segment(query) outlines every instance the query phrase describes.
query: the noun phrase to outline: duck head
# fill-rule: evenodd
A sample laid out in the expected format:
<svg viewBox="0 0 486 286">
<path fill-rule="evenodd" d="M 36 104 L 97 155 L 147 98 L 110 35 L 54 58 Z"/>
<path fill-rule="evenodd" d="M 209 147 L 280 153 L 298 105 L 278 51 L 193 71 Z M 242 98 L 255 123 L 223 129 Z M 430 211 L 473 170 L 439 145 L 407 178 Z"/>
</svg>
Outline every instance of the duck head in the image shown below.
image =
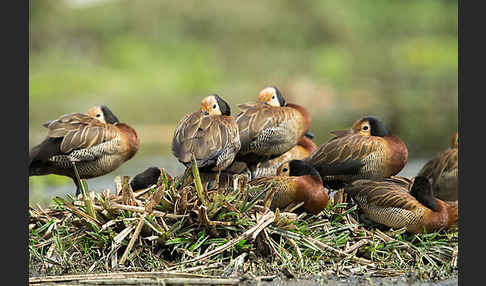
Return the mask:
<svg viewBox="0 0 486 286">
<path fill-rule="evenodd" d="M 413 182 L 410 188 L 410 194 L 418 200 L 422 204 L 432 210 L 435 211 L 437 207 L 435 197 L 434 198 L 432 187 L 430 181 L 427 177 L 422 176 L 418 176 L 413 179 Z"/>
<path fill-rule="evenodd" d="M 100 105 L 102 106 L 95 106 L 89 109 L 86 113 L 88 115 L 95 118 L 104 123 L 113 124 L 115 124 L 119 122 L 118 118 L 114 115 L 112 111 L 105 105 Z"/>
<path fill-rule="evenodd" d="M 285 106 L 286 102 L 281 93 L 275 86 L 269 86 L 260 91 L 258 95 L 258 101 L 267 105 L 280 107 Z"/>
<path fill-rule="evenodd" d="M 385 124 L 376 117 L 372 116 L 367 116 L 360 119 L 356 120 L 350 129 L 346 130 L 342 130 L 332 131 L 331 133 L 339 137 L 350 134 L 359 134 L 363 136 L 374 136 L 383 137 L 391 135 L 391 134 Z"/>
<path fill-rule="evenodd" d="M 277 170 L 277 176 L 290 176 L 290 174 L 289 161 L 286 162 L 282 164 L 281 164 Z"/>
<path fill-rule="evenodd" d="M 458 148 L 458 132 L 456 132 L 452 138 L 452 142 L 451 147 L 454 148 Z"/>
<path fill-rule="evenodd" d="M 150 167 L 138 174 L 131 180 L 130 185 L 133 191 L 135 191 L 146 188 L 152 185 L 156 185 L 161 174 L 161 169 L 157 167 Z"/>
<path fill-rule="evenodd" d="M 230 116 L 231 112 L 230 107 L 226 101 L 225 101 L 220 97 L 216 94 L 212 94 L 212 95 L 206 97 L 201 101 L 201 105 L 200 109 L 203 114 L 207 116 L 212 116 L 221 115 Z"/>
<path fill-rule="evenodd" d="M 317 180 L 322 182 L 322 179 L 318 171 L 309 163 L 302 160 L 292 160 L 281 164 L 281 165 L 277 170 L 277 175 L 280 176 L 304 176 L 309 175 L 313 177 Z"/>
</svg>

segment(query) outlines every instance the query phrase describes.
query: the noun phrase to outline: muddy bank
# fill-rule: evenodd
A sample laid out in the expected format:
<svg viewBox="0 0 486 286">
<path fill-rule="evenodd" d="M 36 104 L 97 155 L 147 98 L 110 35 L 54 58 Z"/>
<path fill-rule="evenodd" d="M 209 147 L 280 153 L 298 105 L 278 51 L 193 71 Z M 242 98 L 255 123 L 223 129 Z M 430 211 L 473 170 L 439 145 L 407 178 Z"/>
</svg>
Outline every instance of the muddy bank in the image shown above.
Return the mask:
<svg viewBox="0 0 486 286">
<path fill-rule="evenodd" d="M 316 277 L 305 279 L 290 279 L 278 277 L 270 281 L 248 281 L 243 285 L 273 286 L 308 286 L 327 285 L 331 286 L 352 285 L 392 285 L 405 286 L 418 285 L 425 286 L 434 285 L 447 286 L 458 285 L 458 275 L 456 273 L 447 279 L 438 281 L 421 281 L 419 278 L 403 276 L 395 277 L 374 277 L 352 276 L 345 278 L 340 278 L 336 276 Z"/>
</svg>

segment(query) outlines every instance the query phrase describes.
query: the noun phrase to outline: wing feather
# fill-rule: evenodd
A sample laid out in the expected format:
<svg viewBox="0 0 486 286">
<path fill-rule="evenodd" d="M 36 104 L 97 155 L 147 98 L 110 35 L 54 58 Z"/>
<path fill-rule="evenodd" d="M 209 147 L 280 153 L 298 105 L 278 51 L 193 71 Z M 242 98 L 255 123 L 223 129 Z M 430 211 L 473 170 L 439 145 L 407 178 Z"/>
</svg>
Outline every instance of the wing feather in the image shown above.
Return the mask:
<svg viewBox="0 0 486 286">
<path fill-rule="evenodd" d="M 51 121 L 47 123 L 48 132 L 47 137 L 50 138 L 62 138 L 60 149 L 61 153 L 68 153 L 76 149 L 88 148 L 110 140 L 116 137 L 117 135 L 116 127 L 102 122 L 97 119 L 82 113 L 74 113 L 61 116 L 59 119 Z"/>
<path fill-rule="evenodd" d="M 357 180 L 346 186 L 344 190 L 347 194 L 356 199 L 357 198 L 368 205 L 370 205 L 381 207 L 393 207 L 412 211 L 421 206 L 420 203 L 412 196 L 408 193 L 408 189 L 402 180 L 399 180 L 391 178 L 379 180 Z"/>
<path fill-rule="evenodd" d="M 382 152 L 384 145 L 377 139 L 370 140 L 370 137 L 367 137 L 356 134 L 352 135 L 332 138 L 329 142 L 321 146 L 311 154 L 307 160 L 311 162 L 315 166 L 331 174 L 355 174 L 359 171 L 361 167 L 365 165 L 368 157 L 374 153 Z"/>
<path fill-rule="evenodd" d="M 199 166 L 203 167 L 208 164 L 214 163 L 218 156 L 228 147 L 235 143 L 239 150 L 239 144 L 238 128 L 235 119 L 230 116 L 204 116 L 199 110 L 185 117 L 179 124 L 174 135 L 172 145 L 172 151 L 175 157 L 184 164 L 190 164 L 192 154 L 194 154 Z"/>
</svg>

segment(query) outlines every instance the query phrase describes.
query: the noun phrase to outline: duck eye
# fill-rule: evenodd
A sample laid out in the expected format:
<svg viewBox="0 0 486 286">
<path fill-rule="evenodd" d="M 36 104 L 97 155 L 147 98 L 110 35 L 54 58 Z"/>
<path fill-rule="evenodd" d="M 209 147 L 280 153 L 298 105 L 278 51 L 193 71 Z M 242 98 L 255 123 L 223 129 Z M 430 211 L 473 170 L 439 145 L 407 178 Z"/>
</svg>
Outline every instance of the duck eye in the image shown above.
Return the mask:
<svg viewBox="0 0 486 286">
<path fill-rule="evenodd" d="M 215 109 L 216 109 L 217 105 L 215 104 L 213 104 L 212 108 Z"/>
<path fill-rule="evenodd" d="M 96 117 L 100 117 L 101 115 L 102 114 L 97 114 Z"/>
<path fill-rule="evenodd" d="M 289 170 L 287 168 L 282 168 L 284 169 L 281 171 L 286 172 Z"/>
<path fill-rule="evenodd" d="M 370 128 L 366 125 L 362 127 L 363 132 L 364 131 L 366 131 Z"/>
</svg>

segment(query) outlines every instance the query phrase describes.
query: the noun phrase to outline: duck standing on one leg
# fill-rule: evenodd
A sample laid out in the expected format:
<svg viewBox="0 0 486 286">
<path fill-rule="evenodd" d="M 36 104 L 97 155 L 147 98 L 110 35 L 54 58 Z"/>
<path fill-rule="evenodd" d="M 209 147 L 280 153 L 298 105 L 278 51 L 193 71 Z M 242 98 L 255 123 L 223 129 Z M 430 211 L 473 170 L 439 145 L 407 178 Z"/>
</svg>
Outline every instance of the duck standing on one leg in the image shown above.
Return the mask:
<svg viewBox="0 0 486 286">
<path fill-rule="evenodd" d="M 74 180 L 76 187 L 76 195 L 80 194 L 80 187 L 73 168 L 74 163 L 81 179 L 97 177 L 110 173 L 135 155 L 139 146 L 139 139 L 134 129 L 125 123 L 120 123 L 117 117 L 105 105 L 92 107 L 87 113 L 76 113 L 64 115 L 57 119 L 47 122 L 43 126 L 48 128 L 48 133 L 44 141 L 30 150 L 29 155 L 29 176 L 36 176 L 52 174 L 67 176 Z"/>
<path fill-rule="evenodd" d="M 177 159 L 187 167 L 191 166 L 192 155 L 194 155 L 199 169 L 204 172 L 217 172 L 222 171 L 232 164 L 235 157 L 241 146 L 238 128 L 235 118 L 231 116 L 231 111 L 229 106 L 222 98 L 215 94 L 203 98 L 201 105 L 200 110 L 187 115 L 179 123 L 176 129 L 172 142 L 172 153 Z"/>
</svg>

